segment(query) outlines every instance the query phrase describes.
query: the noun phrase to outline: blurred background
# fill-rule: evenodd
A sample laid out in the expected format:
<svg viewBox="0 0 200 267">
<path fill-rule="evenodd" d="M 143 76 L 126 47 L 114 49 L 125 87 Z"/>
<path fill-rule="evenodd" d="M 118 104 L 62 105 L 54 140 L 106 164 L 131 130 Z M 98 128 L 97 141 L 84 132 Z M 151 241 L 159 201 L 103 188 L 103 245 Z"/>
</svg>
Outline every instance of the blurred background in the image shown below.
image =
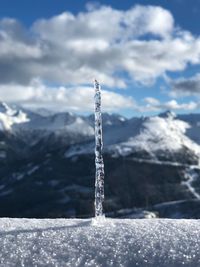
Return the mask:
<svg viewBox="0 0 200 267">
<path fill-rule="evenodd" d="M 200 208 L 200 42 L 199 20 L 200 12 L 200 0 L 174 0 L 164 1 L 152 0 L 128 1 L 83 1 L 71 2 L 63 0 L 40 1 L 26 0 L 0 0 L 0 216 L 45 218 L 64 217 L 89 217 L 94 215 L 94 191 L 95 175 L 94 152 L 94 96 L 93 81 L 95 77 L 100 82 L 102 89 L 103 130 L 105 173 L 105 199 L 104 208 L 107 216 L 115 217 L 150 218 L 154 217 L 175 218 L 200 218 Z"/>
</svg>

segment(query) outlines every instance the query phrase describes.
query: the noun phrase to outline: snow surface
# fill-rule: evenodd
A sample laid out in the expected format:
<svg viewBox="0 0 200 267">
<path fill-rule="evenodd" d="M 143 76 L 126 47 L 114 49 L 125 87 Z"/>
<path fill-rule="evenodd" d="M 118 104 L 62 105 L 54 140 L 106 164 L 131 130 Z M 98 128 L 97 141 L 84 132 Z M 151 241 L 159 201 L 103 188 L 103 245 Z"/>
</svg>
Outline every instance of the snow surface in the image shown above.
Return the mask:
<svg viewBox="0 0 200 267">
<path fill-rule="evenodd" d="M 0 266 L 25 266 L 29 267 L 34 266 L 55 266 L 59 267 L 90 266 L 96 267 L 100 266 L 104 267 L 111 266 L 132 267 L 136 266 L 145 267 L 149 266 L 154 267 L 177 267 L 181 266 L 194 267 L 200 266 L 200 222 L 196 220 L 143 219 L 142 220 L 120 219 L 102 219 L 98 221 L 86 219 L 19 219 L 2 218 L 0 221 Z"/>
</svg>

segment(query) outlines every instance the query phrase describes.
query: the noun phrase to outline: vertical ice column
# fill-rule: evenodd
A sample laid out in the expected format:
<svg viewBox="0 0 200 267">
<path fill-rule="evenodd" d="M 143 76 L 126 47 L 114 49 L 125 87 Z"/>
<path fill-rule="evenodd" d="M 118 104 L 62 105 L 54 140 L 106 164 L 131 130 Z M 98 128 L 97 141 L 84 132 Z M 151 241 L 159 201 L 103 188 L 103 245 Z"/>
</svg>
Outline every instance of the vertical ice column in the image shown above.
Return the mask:
<svg viewBox="0 0 200 267">
<path fill-rule="evenodd" d="M 98 217 L 103 215 L 103 211 L 104 191 L 104 165 L 102 151 L 103 146 L 102 133 L 102 126 L 101 105 L 101 89 L 99 84 L 95 79 L 94 83 L 95 95 L 95 164 L 96 168 L 95 187 L 95 217 Z"/>
</svg>

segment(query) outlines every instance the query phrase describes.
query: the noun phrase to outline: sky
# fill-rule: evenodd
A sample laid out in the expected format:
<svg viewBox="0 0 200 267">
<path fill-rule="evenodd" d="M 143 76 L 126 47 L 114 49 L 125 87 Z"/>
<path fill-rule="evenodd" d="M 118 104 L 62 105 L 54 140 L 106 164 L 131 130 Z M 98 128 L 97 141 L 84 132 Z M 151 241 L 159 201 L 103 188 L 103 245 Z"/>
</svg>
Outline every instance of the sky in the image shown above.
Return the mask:
<svg viewBox="0 0 200 267">
<path fill-rule="evenodd" d="M 102 103 L 103 111 L 119 113 L 129 117 L 137 115 L 153 114 L 169 110 L 179 113 L 200 113 L 200 0 L 131 0 L 84 1 L 50 0 L 0 0 L 0 100 L 10 103 L 15 103 L 30 109 L 45 108 L 57 111 L 69 111 L 81 113 L 93 112 L 93 82 L 95 78 L 100 82 L 102 89 Z"/>
</svg>

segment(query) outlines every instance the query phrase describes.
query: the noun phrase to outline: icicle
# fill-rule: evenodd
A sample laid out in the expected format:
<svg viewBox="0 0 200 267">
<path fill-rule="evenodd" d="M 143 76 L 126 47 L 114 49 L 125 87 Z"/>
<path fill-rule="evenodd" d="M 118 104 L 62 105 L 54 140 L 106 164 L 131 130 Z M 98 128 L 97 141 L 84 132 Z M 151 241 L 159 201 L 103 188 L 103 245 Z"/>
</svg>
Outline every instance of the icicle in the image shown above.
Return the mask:
<svg viewBox="0 0 200 267">
<path fill-rule="evenodd" d="M 102 133 L 102 126 L 101 105 L 101 89 L 99 84 L 95 79 L 94 83 L 95 95 L 95 161 L 96 169 L 95 190 L 95 217 L 103 216 L 103 211 L 104 191 L 104 165 L 102 153 L 103 146 Z"/>
</svg>

